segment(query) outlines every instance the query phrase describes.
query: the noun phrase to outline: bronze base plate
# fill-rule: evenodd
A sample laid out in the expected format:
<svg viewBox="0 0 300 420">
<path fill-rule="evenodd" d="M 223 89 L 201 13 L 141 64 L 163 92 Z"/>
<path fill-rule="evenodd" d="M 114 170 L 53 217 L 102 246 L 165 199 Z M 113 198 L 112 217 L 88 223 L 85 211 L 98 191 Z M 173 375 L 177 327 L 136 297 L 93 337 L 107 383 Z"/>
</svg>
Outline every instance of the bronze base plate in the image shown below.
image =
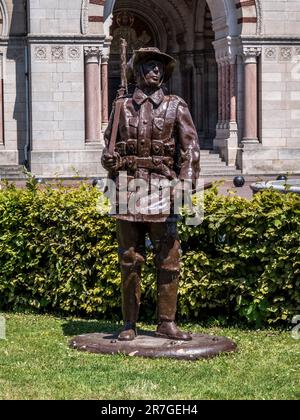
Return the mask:
<svg viewBox="0 0 300 420">
<path fill-rule="evenodd" d="M 228 338 L 201 334 L 192 334 L 192 341 L 177 341 L 155 337 L 154 334 L 150 334 L 138 335 L 134 341 L 126 342 L 118 341 L 116 337 L 110 334 L 100 333 L 95 333 L 77 336 L 70 341 L 70 347 L 77 350 L 93 353 L 112 355 L 115 354 L 123 354 L 134 357 L 159 358 L 169 358 L 183 360 L 196 360 L 204 358 L 211 358 L 223 353 L 236 352 L 237 348 L 236 344 Z"/>
</svg>

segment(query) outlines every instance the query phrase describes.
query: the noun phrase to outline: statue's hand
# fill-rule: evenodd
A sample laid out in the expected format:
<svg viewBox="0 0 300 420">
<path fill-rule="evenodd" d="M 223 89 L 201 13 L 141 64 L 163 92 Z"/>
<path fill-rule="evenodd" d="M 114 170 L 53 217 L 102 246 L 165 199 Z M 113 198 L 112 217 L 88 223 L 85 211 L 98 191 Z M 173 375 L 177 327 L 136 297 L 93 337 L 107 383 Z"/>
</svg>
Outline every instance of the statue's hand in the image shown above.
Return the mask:
<svg viewBox="0 0 300 420">
<path fill-rule="evenodd" d="M 102 158 L 102 164 L 105 169 L 110 172 L 112 171 L 116 171 L 120 168 L 121 164 L 121 158 L 119 154 L 115 152 L 114 154 L 111 154 L 107 152 L 104 152 Z"/>
</svg>

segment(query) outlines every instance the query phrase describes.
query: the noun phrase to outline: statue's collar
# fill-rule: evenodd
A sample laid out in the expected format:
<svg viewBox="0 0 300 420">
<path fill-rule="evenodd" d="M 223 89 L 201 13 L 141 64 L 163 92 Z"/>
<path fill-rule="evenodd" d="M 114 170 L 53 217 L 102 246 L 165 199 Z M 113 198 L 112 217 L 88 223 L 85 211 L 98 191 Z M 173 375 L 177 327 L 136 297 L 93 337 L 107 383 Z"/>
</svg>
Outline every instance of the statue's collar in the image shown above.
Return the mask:
<svg viewBox="0 0 300 420">
<path fill-rule="evenodd" d="M 163 89 L 159 89 L 149 96 L 143 92 L 144 91 L 139 88 L 136 88 L 133 95 L 133 100 L 139 105 L 140 105 L 148 99 L 152 101 L 156 106 L 159 106 L 163 100 L 165 95 L 164 94 L 162 90 Z"/>
</svg>

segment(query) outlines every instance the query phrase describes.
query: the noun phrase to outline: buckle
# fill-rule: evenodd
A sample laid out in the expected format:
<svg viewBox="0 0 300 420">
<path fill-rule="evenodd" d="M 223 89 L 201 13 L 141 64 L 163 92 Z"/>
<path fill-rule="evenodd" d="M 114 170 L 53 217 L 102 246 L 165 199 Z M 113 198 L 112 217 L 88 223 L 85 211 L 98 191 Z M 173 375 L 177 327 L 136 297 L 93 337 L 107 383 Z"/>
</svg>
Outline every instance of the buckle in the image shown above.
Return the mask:
<svg viewBox="0 0 300 420">
<path fill-rule="evenodd" d="M 128 168 L 132 170 L 132 169 L 136 169 L 136 158 L 133 156 L 128 157 L 126 158 L 127 166 Z"/>
<path fill-rule="evenodd" d="M 162 162 L 163 158 L 161 157 L 153 157 L 153 163 L 156 167 L 157 166 L 161 164 L 162 164 Z"/>
</svg>

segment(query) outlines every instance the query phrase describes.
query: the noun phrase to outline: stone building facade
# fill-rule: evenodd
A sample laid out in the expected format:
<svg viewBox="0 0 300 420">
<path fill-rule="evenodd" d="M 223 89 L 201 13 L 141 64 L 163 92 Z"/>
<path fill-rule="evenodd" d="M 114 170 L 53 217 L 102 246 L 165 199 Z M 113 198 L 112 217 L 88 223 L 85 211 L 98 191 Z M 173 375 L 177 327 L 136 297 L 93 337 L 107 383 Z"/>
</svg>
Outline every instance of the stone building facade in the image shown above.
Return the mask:
<svg viewBox="0 0 300 420">
<path fill-rule="evenodd" d="M 118 41 L 122 36 L 127 39 L 130 51 L 143 46 L 156 46 L 177 58 L 179 64 L 167 89 L 184 97 L 192 111 L 202 149 L 213 150 L 219 154 L 228 169 L 239 169 L 245 174 L 274 174 L 285 172 L 300 174 L 300 0 L 53 0 L 0 0 L 0 168 L 26 165 L 35 175 L 44 177 L 101 176 L 100 156 L 103 145 L 103 133 L 107 125 L 109 112 L 119 83 L 119 66 Z M 201 160 L 209 159 L 210 153 L 205 152 Z"/>
</svg>

